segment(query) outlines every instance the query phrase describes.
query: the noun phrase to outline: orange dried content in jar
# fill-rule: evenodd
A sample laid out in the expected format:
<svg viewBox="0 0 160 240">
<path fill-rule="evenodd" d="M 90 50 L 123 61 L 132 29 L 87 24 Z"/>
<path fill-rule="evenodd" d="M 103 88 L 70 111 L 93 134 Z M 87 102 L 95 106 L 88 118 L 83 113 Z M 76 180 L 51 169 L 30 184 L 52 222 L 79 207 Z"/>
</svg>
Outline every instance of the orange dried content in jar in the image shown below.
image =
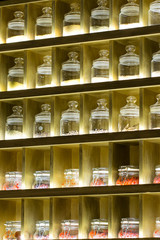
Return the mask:
<svg viewBox="0 0 160 240">
<path fill-rule="evenodd" d="M 155 184 L 159 184 L 160 182 L 160 165 L 157 165 L 155 168 L 155 177 L 153 183 Z"/>
<path fill-rule="evenodd" d="M 160 238 L 160 217 L 157 217 L 156 220 L 156 229 L 154 230 L 153 237 L 158 238 Z"/>
<path fill-rule="evenodd" d="M 108 168 L 93 168 L 92 171 L 92 178 L 90 186 L 104 186 L 108 185 Z"/>
<path fill-rule="evenodd" d="M 5 226 L 6 230 L 4 235 L 3 236 L 3 240 L 13 240 L 11 239 L 17 240 L 21 240 L 21 222 L 19 221 L 7 221 L 5 224 Z"/>
<path fill-rule="evenodd" d="M 64 172 L 64 184 L 63 182 L 62 187 L 78 187 L 79 185 L 79 169 L 66 169 Z"/>
<path fill-rule="evenodd" d="M 89 239 L 104 239 L 108 238 L 108 223 L 107 219 L 93 219 L 91 222 L 91 230 L 89 234 Z"/>
<path fill-rule="evenodd" d="M 78 220 L 63 220 L 61 224 L 62 231 L 59 235 L 59 239 L 78 239 L 78 234 L 79 224 Z"/>
<path fill-rule="evenodd" d="M 3 190 L 17 190 L 22 188 L 22 173 L 20 172 L 7 172 L 5 175 L 5 182 L 3 186 Z"/>
<path fill-rule="evenodd" d="M 139 220 L 135 218 L 122 218 L 121 221 L 121 229 L 118 235 L 119 238 L 139 238 Z"/>
<path fill-rule="evenodd" d="M 119 176 L 116 182 L 116 185 L 134 185 L 139 184 L 139 171 L 138 167 L 130 165 L 126 165 L 128 166 L 121 166 L 118 170 L 118 174 Z"/>
</svg>

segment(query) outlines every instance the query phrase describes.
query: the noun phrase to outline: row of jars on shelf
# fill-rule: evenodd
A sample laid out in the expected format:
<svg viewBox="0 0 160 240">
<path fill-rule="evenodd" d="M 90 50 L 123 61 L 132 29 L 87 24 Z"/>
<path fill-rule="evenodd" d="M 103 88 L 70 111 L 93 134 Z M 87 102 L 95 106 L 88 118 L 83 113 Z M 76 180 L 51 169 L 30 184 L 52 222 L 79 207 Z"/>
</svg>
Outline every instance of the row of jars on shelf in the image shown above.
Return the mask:
<svg viewBox="0 0 160 240">
<path fill-rule="evenodd" d="M 121 6 L 119 17 L 119 29 L 130 28 L 140 27 L 144 25 L 140 20 L 140 11 L 139 4 L 136 3 L 136 0 L 126 0 L 129 2 L 126 4 Z M 110 11 L 107 5 L 108 0 L 97 0 L 98 7 L 91 10 L 90 23 L 90 32 L 97 32 L 106 31 L 110 29 L 110 24 L 109 19 Z M 70 4 L 71 11 L 64 15 L 63 26 L 63 36 L 75 35 L 83 32 L 81 28 L 81 17 L 80 6 L 78 2 L 74 2 Z M 54 37 L 54 35 L 52 32 L 53 24 L 52 17 L 52 8 L 48 7 L 42 8 L 43 15 L 38 17 L 36 20 L 35 29 L 35 39 L 38 39 Z M 28 40 L 24 34 L 25 22 L 23 18 L 24 17 L 24 13 L 20 11 L 17 11 L 14 13 L 15 19 L 8 22 L 7 37 L 6 35 L 7 42 L 16 42 Z M 160 1 L 156 0 L 156 1 L 151 2 L 150 7 L 148 14 L 148 20 L 149 18 L 148 24 L 151 25 L 160 24 Z"/>
</svg>

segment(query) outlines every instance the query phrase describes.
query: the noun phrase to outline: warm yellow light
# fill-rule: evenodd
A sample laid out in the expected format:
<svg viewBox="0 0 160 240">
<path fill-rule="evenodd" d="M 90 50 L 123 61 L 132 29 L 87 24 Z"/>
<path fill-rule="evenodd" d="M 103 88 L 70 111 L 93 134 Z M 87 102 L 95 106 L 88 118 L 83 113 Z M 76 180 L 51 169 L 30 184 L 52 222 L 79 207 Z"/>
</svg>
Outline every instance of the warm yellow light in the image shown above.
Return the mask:
<svg viewBox="0 0 160 240">
<path fill-rule="evenodd" d="M 44 88 L 56 86 L 52 84 L 45 84 L 47 85 L 40 86 L 36 86 L 36 88 Z"/>
<path fill-rule="evenodd" d="M 119 76 L 119 80 L 127 80 L 134 79 L 141 78 L 141 75 L 136 75 L 128 76 L 130 75 L 126 76 Z"/>
<path fill-rule="evenodd" d="M 124 24 L 120 24 L 120 25 L 119 29 L 123 29 L 134 28 L 142 27 L 143 26 L 141 22 L 139 23 L 134 23 Z"/>
<path fill-rule="evenodd" d="M 81 26 L 80 25 L 76 25 L 72 24 L 74 25 L 64 26 L 63 29 L 63 36 L 67 36 L 76 35 L 83 34 L 84 32 L 85 31 L 81 30 Z"/>
<path fill-rule="evenodd" d="M 96 27 L 92 26 L 94 27 L 90 27 L 90 33 L 101 32 L 108 31 L 109 29 L 109 27 L 103 27 L 105 26 L 100 27 Z"/>
<path fill-rule="evenodd" d="M 22 190 L 26 189 L 25 188 L 25 183 L 22 183 Z"/>
<path fill-rule="evenodd" d="M 12 130 L 12 133 L 10 133 L 6 132 L 5 137 L 6 140 L 17 139 L 21 139 L 25 138 L 23 134 L 23 133 L 16 131 L 13 132 Z"/>
<path fill-rule="evenodd" d="M 156 72 L 152 72 L 151 76 L 154 77 L 159 77 L 160 75 L 160 71 L 154 71 Z"/>
<path fill-rule="evenodd" d="M 97 77 L 93 77 L 92 79 L 92 83 L 104 82 L 111 81 L 109 78 Z"/>
<path fill-rule="evenodd" d="M 17 36 L 11 37 L 6 40 L 7 43 L 16 42 L 27 41 L 28 40 L 26 36 L 22 35 Z"/>
<path fill-rule="evenodd" d="M 52 38 L 56 36 L 53 34 L 44 34 L 46 35 L 35 36 L 36 41 L 37 40 L 39 39 L 43 39 Z"/>
<path fill-rule="evenodd" d="M 63 81 L 61 82 L 61 86 L 65 86 L 72 85 L 80 84 L 81 80 L 79 79 L 71 79 L 73 80 Z"/>
<path fill-rule="evenodd" d="M 11 86 L 13 85 L 8 82 L 8 89 L 6 90 L 10 91 L 19 90 L 27 89 L 27 88 L 25 84 L 21 84 L 17 82 L 13 84 L 15 85 Z"/>
</svg>

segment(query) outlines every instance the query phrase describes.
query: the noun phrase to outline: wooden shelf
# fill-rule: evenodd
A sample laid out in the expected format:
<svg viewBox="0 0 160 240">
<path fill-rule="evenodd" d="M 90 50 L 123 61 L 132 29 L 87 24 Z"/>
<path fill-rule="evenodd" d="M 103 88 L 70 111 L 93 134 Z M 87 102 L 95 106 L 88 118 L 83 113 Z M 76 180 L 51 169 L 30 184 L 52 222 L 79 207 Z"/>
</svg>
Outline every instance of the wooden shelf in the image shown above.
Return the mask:
<svg viewBox="0 0 160 240">
<path fill-rule="evenodd" d="M 9 6 L 14 5 L 25 4 L 26 2 L 26 0 L 17 0 L 19 1 L 15 0 L 1 0 L 0 2 L 0 6 Z M 44 2 L 49 0 L 27 0 L 27 3 L 38 2 Z"/>
</svg>

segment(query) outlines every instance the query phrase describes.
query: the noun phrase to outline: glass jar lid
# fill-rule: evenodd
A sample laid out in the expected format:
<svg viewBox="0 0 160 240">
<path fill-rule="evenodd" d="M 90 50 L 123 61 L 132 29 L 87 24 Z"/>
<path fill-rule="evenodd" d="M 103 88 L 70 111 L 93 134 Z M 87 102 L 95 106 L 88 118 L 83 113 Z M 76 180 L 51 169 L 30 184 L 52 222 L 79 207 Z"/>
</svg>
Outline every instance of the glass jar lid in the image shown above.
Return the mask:
<svg viewBox="0 0 160 240">
<path fill-rule="evenodd" d="M 128 174 L 126 175 L 131 174 L 139 174 L 139 170 L 137 166 L 129 165 L 125 165 L 127 166 L 120 166 L 118 170 L 119 174 L 119 175 L 123 175 L 126 174 L 124 175 Z"/>
<path fill-rule="evenodd" d="M 150 106 L 150 113 L 153 114 L 160 114 L 160 94 L 159 94 L 155 97 L 157 98 L 157 102 L 154 104 Z"/>
<path fill-rule="evenodd" d="M 24 30 L 24 18 L 23 20 L 24 13 L 21 11 L 15 11 L 14 14 L 15 19 L 12 20 L 8 22 L 8 28 L 14 30 Z"/>
<path fill-rule="evenodd" d="M 138 55 L 134 53 L 136 49 L 137 48 L 133 45 L 127 45 L 125 48 L 125 49 L 127 53 L 119 57 L 121 58 L 119 58 L 120 64 L 127 66 L 132 66 L 139 65 L 139 55 Z"/>
<path fill-rule="evenodd" d="M 35 178 L 50 178 L 50 171 L 43 170 L 45 171 L 36 171 L 34 174 Z"/>
<path fill-rule="evenodd" d="M 150 10 L 154 12 L 160 13 L 160 0 L 156 0 L 156 1 L 151 2 L 150 6 Z"/>
<path fill-rule="evenodd" d="M 65 168 L 64 175 L 69 176 L 67 175 L 75 176 L 79 176 L 79 169 L 66 169 Z"/>
<path fill-rule="evenodd" d="M 18 179 L 16 178 L 22 179 L 22 172 L 6 172 L 5 177 L 5 178 L 16 179 L 14 178 Z"/>
<path fill-rule="evenodd" d="M 77 220 L 63 220 L 61 223 L 62 227 L 65 228 L 65 227 L 70 228 L 78 228 L 79 226 L 79 221 Z"/>
<path fill-rule="evenodd" d="M 78 102 L 76 101 L 69 101 L 68 104 L 69 107 L 66 111 L 62 112 L 62 119 L 64 120 L 68 120 L 73 121 L 76 120 L 74 121 L 79 121 L 80 117 L 80 112 L 77 108 L 78 106 Z"/>
<path fill-rule="evenodd" d="M 99 0 L 97 1 L 98 7 L 91 10 L 91 17 L 97 19 L 102 19 L 100 20 L 106 19 L 107 15 L 109 18 L 109 9 L 107 7 L 108 0 Z"/>
<path fill-rule="evenodd" d="M 97 103 L 98 107 L 95 109 L 91 111 L 91 118 L 94 119 L 108 119 L 109 117 L 109 111 L 107 107 L 106 108 L 107 103 L 106 99 L 100 99 L 96 101 L 98 102 Z"/>
<path fill-rule="evenodd" d="M 102 175 L 108 175 L 108 168 L 94 168 L 92 169 L 93 173 L 93 174 Z"/>
<path fill-rule="evenodd" d="M 138 117 L 139 115 L 139 106 L 138 106 L 135 104 L 137 100 L 136 97 L 132 96 L 128 96 L 126 99 L 127 103 L 125 106 L 120 109 L 120 114 L 123 116 L 128 116 L 132 117 L 130 116 L 136 117 L 134 116 Z"/>
<path fill-rule="evenodd" d="M 156 220 L 156 224 L 160 224 L 160 217 L 157 217 Z"/>
<path fill-rule="evenodd" d="M 16 77 L 21 77 L 19 76 L 23 77 L 24 75 L 24 59 L 21 57 L 17 57 L 19 58 L 15 58 L 14 63 L 15 61 L 15 66 L 14 66 L 11 68 L 10 68 L 8 72 L 9 76 Z"/>
<path fill-rule="evenodd" d="M 121 221 L 121 225 L 128 227 L 130 225 L 131 227 L 131 225 L 135 226 L 135 225 L 139 226 L 139 219 L 135 218 L 122 218 Z"/>
<path fill-rule="evenodd" d="M 77 58 L 78 58 L 78 53 L 76 52 L 69 52 L 68 54 L 69 60 L 65 61 L 67 62 L 62 63 L 62 70 L 65 71 L 80 71 L 80 63 Z"/>
<path fill-rule="evenodd" d="M 101 50 L 100 49 L 99 54 L 100 58 L 97 59 L 93 61 L 93 68 L 102 69 L 109 69 L 109 61 L 108 54 L 109 56 L 109 51 L 105 49 Z"/>
<path fill-rule="evenodd" d="M 41 123 L 51 123 L 51 113 L 49 112 L 51 108 L 50 104 L 42 104 L 41 106 L 42 112 L 36 115 L 35 116 L 35 121 Z"/>
<path fill-rule="evenodd" d="M 160 51 L 159 49 L 158 51 L 154 53 L 152 59 L 154 60 L 152 61 L 160 62 Z M 159 44 L 159 48 L 160 50 L 160 42 Z"/>
<path fill-rule="evenodd" d="M 23 117 L 22 112 L 23 108 L 20 106 L 13 106 L 12 111 L 13 109 L 13 114 L 7 117 L 7 124 L 12 125 L 16 124 L 18 125 L 22 125 L 23 123 Z"/>
<path fill-rule="evenodd" d="M 44 75 L 42 74 L 47 75 L 51 75 L 52 73 L 52 57 L 48 55 L 47 55 L 43 57 L 43 62 L 45 62 L 41 65 L 37 67 L 37 73 L 41 75 L 41 74 Z"/>
<path fill-rule="evenodd" d="M 160 165 L 156 165 L 155 170 L 156 174 L 160 174 Z"/>
<path fill-rule="evenodd" d="M 137 0 L 127 0 L 128 2 L 127 4 L 123 5 L 122 4 L 121 10 L 121 14 L 128 16 L 138 16 L 139 14 L 139 5 L 137 4 L 136 3 Z"/>
<path fill-rule="evenodd" d="M 80 23 L 80 4 L 78 2 L 74 2 L 70 4 L 70 7 L 71 11 L 65 14 L 64 17 L 64 21 L 72 23 L 72 22 L 76 23 Z"/>
<path fill-rule="evenodd" d="M 43 8 L 42 9 L 43 15 L 37 18 L 36 21 L 37 25 L 45 27 L 49 27 L 52 26 L 52 8 L 50 7 L 45 7 Z"/>
<path fill-rule="evenodd" d="M 49 220 L 44 220 L 42 221 L 36 221 L 36 229 L 38 230 L 42 229 L 50 231 L 49 230 L 49 225 L 50 227 Z"/>
<path fill-rule="evenodd" d="M 21 221 L 8 221 L 4 224 L 6 228 L 7 229 L 14 230 L 15 229 L 21 231 Z"/>
<path fill-rule="evenodd" d="M 95 229 L 95 228 L 102 229 L 103 228 L 104 229 L 108 229 L 108 220 L 106 219 L 92 219 L 91 223 L 91 227 Z"/>
</svg>

